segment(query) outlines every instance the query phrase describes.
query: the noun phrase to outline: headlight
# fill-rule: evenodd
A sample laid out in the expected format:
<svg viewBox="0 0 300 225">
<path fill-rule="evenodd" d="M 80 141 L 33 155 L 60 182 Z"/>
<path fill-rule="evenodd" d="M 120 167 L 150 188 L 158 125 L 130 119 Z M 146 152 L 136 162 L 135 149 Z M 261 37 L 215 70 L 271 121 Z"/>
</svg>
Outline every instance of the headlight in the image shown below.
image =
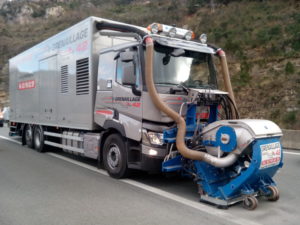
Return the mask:
<svg viewBox="0 0 300 225">
<path fill-rule="evenodd" d="M 207 35 L 205 34 L 201 34 L 200 36 L 200 40 L 202 44 L 206 44 L 207 40 Z"/>
<path fill-rule="evenodd" d="M 184 36 L 186 40 L 190 41 L 190 40 L 194 39 L 195 35 L 192 31 L 188 31 L 185 35 L 186 36 Z"/>
<path fill-rule="evenodd" d="M 159 32 L 159 28 L 158 24 L 153 24 L 151 27 L 151 31 L 153 34 L 157 34 Z"/>
<path fill-rule="evenodd" d="M 162 31 L 162 25 L 157 23 L 154 23 L 150 25 L 146 28 L 152 33 L 155 34 L 157 34 Z"/>
<path fill-rule="evenodd" d="M 169 31 L 169 36 L 173 38 L 177 35 L 176 34 L 177 31 L 175 27 L 172 27 Z"/>
<path fill-rule="evenodd" d="M 143 143 L 147 144 L 148 145 L 162 145 L 164 144 L 163 139 L 163 135 L 162 133 L 150 132 L 152 131 L 147 132 L 147 130 L 143 129 L 142 140 L 143 138 Z"/>
</svg>

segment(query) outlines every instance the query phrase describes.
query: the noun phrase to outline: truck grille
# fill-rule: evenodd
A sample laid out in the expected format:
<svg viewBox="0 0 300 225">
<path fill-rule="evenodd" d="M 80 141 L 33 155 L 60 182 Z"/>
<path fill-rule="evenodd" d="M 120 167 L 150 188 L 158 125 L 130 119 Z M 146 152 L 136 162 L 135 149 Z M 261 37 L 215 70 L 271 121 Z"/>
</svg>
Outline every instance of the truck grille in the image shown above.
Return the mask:
<svg viewBox="0 0 300 225">
<path fill-rule="evenodd" d="M 77 60 L 76 63 L 76 95 L 84 95 L 89 94 L 89 59 L 87 58 L 83 58 L 85 59 Z"/>
<path fill-rule="evenodd" d="M 62 66 L 61 69 L 61 93 L 67 93 L 68 91 L 68 65 L 64 65 L 66 66 Z"/>
</svg>

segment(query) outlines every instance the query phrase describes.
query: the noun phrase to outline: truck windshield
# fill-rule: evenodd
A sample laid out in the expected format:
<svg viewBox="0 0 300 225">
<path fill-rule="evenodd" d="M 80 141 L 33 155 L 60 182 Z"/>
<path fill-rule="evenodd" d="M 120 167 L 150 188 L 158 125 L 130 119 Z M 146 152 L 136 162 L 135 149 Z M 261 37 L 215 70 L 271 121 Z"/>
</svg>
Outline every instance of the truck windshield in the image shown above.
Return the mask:
<svg viewBox="0 0 300 225">
<path fill-rule="evenodd" d="M 154 53 L 154 63 L 153 67 L 154 77 L 154 81 L 156 85 L 169 86 L 175 86 L 182 85 L 189 88 L 205 88 L 216 89 L 217 87 L 216 71 L 212 59 L 212 55 L 204 53 L 189 51 L 190 50 L 176 49 L 160 45 L 156 45 Z"/>
</svg>

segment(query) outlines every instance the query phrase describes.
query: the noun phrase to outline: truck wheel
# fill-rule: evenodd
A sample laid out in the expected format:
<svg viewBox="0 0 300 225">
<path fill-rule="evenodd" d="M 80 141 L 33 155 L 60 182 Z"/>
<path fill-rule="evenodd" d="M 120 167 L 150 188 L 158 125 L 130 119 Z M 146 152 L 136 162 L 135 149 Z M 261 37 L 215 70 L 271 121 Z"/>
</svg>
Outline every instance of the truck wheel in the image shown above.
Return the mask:
<svg viewBox="0 0 300 225">
<path fill-rule="evenodd" d="M 267 196 L 267 199 L 270 201 L 275 201 L 279 200 L 279 196 L 280 197 L 278 188 L 275 186 L 270 185 L 269 187 L 268 185 L 268 189 L 269 189 L 271 193 Z"/>
<path fill-rule="evenodd" d="M 41 126 L 37 126 L 34 131 L 34 148 L 39 152 L 44 152 L 44 139 L 43 128 Z"/>
<path fill-rule="evenodd" d="M 128 175 L 127 158 L 126 150 L 124 141 L 123 140 L 120 135 L 116 134 L 111 134 L 106 140 L 103 147 L 103 160 L 104 166 L 110 176 L 118 179 L 126 177 Z"/>
<path fill-rule="evenodd" d="M 34 144 L 33 143 L 33 127 L 30 125 L 26 125 L 25 130 L 25 141 L 26 145 L 30 148 L 33 148 Z"/>
<path fill-rule="evenodd" d="M 243 203 L 243 207 L 249 210 L 253 210 L 257 208 L 258 204 L 258 199 L 257 201 L 256 197 L 252 196 L 248 196 L 244 199 Z"/>
</svg>

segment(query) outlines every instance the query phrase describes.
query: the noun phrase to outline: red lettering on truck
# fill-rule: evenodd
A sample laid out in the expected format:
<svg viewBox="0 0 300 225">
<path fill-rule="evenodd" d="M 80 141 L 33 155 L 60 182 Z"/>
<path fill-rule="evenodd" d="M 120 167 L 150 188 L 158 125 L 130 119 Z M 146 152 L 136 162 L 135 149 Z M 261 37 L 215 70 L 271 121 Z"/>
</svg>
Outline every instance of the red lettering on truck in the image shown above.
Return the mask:
<svg viewBox="0 0 300 225">
<path fill-rule="evenodd" d="M 25 80 L 27 81 L 22 81 L 18 83 L 18 90 L 22 90 L 31 89 L 36 87 L 36 84 L 35 80 Z"/>
</svg>

